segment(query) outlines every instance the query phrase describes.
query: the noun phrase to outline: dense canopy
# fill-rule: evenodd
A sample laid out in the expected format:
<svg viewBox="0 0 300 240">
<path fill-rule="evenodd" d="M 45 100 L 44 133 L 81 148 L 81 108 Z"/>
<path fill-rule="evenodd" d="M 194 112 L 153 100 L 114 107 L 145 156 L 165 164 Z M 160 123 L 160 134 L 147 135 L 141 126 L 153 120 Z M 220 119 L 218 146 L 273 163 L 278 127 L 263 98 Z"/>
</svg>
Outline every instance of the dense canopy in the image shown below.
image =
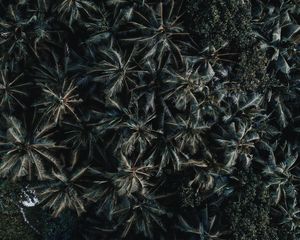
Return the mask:
<svg viewBox="0 0 300 240">
<path fill-rule="evenodd" d="M 300 238 L 300 199 L 298 194 L 300 178 L 299 160 L 300 136 L 300 3 L 296 0 L 31 0 L 0 0 L 0 239 L 6 240 L 75 240 L 151 239 L 252 240 L 296 240 Z M 30 207 L 23 206 L 24 196 L 38 200 L 38 205 Z"/>
</svg>

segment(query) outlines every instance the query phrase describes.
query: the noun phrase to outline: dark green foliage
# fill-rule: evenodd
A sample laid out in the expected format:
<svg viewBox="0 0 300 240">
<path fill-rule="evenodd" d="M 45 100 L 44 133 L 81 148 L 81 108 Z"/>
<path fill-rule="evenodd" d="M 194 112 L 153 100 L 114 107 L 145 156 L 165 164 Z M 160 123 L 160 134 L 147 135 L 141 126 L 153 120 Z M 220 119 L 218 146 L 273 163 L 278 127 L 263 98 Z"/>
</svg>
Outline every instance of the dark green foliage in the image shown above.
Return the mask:
<svg viewBox="0 0 300 240">
<path fill-rule="evenodd" d="M 5 189 L 10 191 L 9 198 L 1 196 L 0 205 L 9 205 L 10 216 L 1 213 L 0 239 L 13 239 L 21 234 L 31 239 L 68 240 L 129 239 L 246 240 L 263 239 L 294 240 L 300 237 L 299 183 L 300 179 L 299 162 L 300 139 L 299 64 L 300 8 L 296 0 L 190 0 L 186 1 L 168 0 L 11 0 L 0 0 L 0 176 L 6 181 Z M 10 202 L 11 193 L 17 194 L 25 191 L 40 204 L 26 208 L 20 201 Z M 9 221 L 19 223 L 8 227 Z"/>
<path fill-rule="evenodd" d="M 67 211 L 63 213 L 57 218 L 53 218 L 48 211 L 44 211 L 38 206 L 26 208 L 22 205 L 21 201 L 27 200 L 27 196 L 31 196 L 31 192 L 27 192 L 25 197 L 23 190 L 25 189 L 24 184 L 8 182 L 2 179 L 0 187 L 0 235 L 2 240 L 17 240 L 21 239 L 30 240 L 38 240 L 42 239 L 49 240 L 69 240 L 74 239 L 75 228 L 78 220 L 72 212 Z"/>
<path fill-rule="evenodd" d="M 28 219 L 38 230 L 43 237 L 41 239 L 50 240 L 71 240 L 75 238 L 76 234 L 76 229 L 78 221 L 76 214 L 69 211 L 62 212 L 58 218 L 53 218 L 48 211 L 42 211 L 42 209 L 37 206 L 35 207 L 27 209 L 26 214 Z"/>
<path fill-rule="evenodd" d="M 226 215 L 229 219 L 229 225 L 232 231 L 232 239 L 245 239 L 249 240 L 254 239 L 292 239 L 290 240 L 297 239 L 295 232 L 288 228 L 286 222 L 278 222 L 274 216 L 274 209 L 273 200 L 271 195 L 272 191 L 266 187 L 264 180 L 260 175 L 254 173 L 252 169 L 248 172 L 242 171 L 238 173 L 239 182 L 240 184 L 238 190 L 234 195 L 230 201 L 224 203 L 224 206 L 228 206 L 226 210 Z"/>
<path fill-rule="evenodd" d="M 254 44 L 242 53 L 238 58 L 238 63 L 231 76 L 234 80 L 233 87 L 238 89 L 236 90 L 242 89 L 255 90 L 259 92 L 263 91 L 271 86 L 275 86 L 279 84 L 277 80 L 269 79 L 271 78 L 268 73 L 267 68 L 269 61 L 267 57 L 265 52 L 259 49 L 259 45 Z"/>
<path fill-rule="evenodd" d="M 202 0 L 198 1 L 192 0 L 188 0 L 186 4 L 187 18 L 187 27 L 191 33 L 196 33 L 204 44 L 209 43 L 219 48 L 225 42 L 231 42 L 241 47 L 248 45 L 251 41 L 252 37 L 251 18 L 251 5 L 249 0 L 216 0 L 208 1 Z"/>
<path fill-rule="evenodd" d="M 2 179 L 0 181 L 0 233 L 1 239 L 6 240 L 19 240 L 17 239 L 32 240 L 39 239 L 39 238 L 35 231 L 26 223 L 22 214 L 20 210 L 21 205 L 19 201 L 22 199 L 22 194 L 21 189 L 19 185 L 14 183 L 10 183 Z"/>
<path fill-rule="evenodd" d="M 229 206 L 226 210 L 229 219 L 230 225 L 232 232 L 232 239 L 241 240 L 248 240 L 255 239 L 259 240 L 268 239 L 280 239 L 277 235 L 277 228 L 272 224 L 271 219 L 271 208 L 272 206 L 270 197 L 269 192 L 265 187 L 263 182 L 259 175 L 255 175 L 252 171 L 248 173 L 242 172 L 238 175 L 240 175 L 242 179 L 239 179 L 242 184 L 235 197 L 230 202 L 226 202 L 226 206 Z"/>
</svg>

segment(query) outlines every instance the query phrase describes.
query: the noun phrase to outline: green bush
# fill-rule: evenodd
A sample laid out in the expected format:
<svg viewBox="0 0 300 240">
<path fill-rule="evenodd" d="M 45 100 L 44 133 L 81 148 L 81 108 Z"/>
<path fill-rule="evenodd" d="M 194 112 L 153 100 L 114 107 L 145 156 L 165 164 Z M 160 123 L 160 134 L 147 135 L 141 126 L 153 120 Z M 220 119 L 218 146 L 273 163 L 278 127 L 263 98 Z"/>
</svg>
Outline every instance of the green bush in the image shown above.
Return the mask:
<svg viewBox="0 0 300 240">
<path fill-rule="evenodd" d="M 269 191 L 266 186 L 261 176 L 251 171 L 247 172 L 243 171 L 238 174 L 240 178 L 241 185 L 237 191 L 228 202 L 225 203 L 224 207 L 226 210 L 227 216 L 229 220 L 229 225 L 232 232 L 232 239 L 239 240 L 267 240 L 296 239 L 294 235 L 288 230 L 286 225 L 278 225 L 272 221 L 272 208 L 273 206 Z"/>
<path fill-rule="evenodd" d="M 1 239 L 6 240 L 20 240 L 18 239 L 31 240 L 40 239 L 38 235 L 34 231 L 25 221 L 20 209 L 21 206 L 19 202 L 22 198 L 21 190 L 18 184 L 14 183 L 10 183 L 4 180 L 0 180 L 0 233 Z"/>
<path fill-rule="evenodd" d="M 208 43 L 216 47 L 217 48 L 221 46 L 226 42 L 232 43 L 235 47 L 235 49 L 247 46 L 253 41 L 251 21 L 251 4 L 249 0 L 213 0 L 209 1 L 201 0 L 189 0 L 185 3 L 187 14 L 187 21 L 186 25 L 190 32 L 198 34 L 204 45 Z"/>
</svg>

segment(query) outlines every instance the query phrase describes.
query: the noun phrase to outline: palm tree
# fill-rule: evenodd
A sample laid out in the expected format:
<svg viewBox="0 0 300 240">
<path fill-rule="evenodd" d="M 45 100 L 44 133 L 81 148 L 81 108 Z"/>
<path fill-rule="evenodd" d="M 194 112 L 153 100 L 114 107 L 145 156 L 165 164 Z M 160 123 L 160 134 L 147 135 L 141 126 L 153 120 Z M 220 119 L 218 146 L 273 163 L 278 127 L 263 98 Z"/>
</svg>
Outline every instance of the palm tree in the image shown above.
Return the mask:
<svg viewBox="0 0 300 240">
<path fill-rule="evenodd" d="M 171 100 L 175 105 L 177 109 L 181 110 L 185 110 L 189 106 L 196 108 L 201 104 L 201 102 L 205 100 L 206 94 L 207 96 L 210 90 L 208 84 L 211 79 L 204 75 L 199 74 L 199 69 L 194 70 L 192 66 L 186 66 L 186 70 L 182 72 L 177 72 L 173 70 L 165 70 L 166 77 L 163 80 L 163 94 L 165 100 Z"/>
<path fill-rule="evenodd" d="M 267 183 L 266 187 L 272 189 L 273 195 L 273 200 L 275 204 L 279 204 L 282 200 L 286 207 L 288 200 L 296 198 L 297 190 L 297 186 L 299 185 L 300 179 L 296 171 L 298 169 L 297 165 L 298 153 L 293 150 L 291 145 L 287 145 L 283 160 L 277 163 L 275 162 L 276 165 L 274 166 L 266 163 L 266 165 L 263 171 L 264 176 L 266 177 Z"/>
<path fill-rule="evenodd" d="M 141 49 L 145 49 L 146 53 L 144 60 L 154 57 L 159 62 L 159 66 L 162 66 L 162 61 L 166 55 L 171 55 L 174 62 L 177 65 L 182 62 L 181 50 L 179 45 L 181 37 L 188 35 L 184 30 L 181 21 L 182 14 L 180 14 L 181 4 L 177 6 L 174 0 L 171 0 L 164 3 L 160 2 L 156 8 L 149 5 L 145 4 L 141 11 L 134 10 L 133 18 L 131 22 L 132 28 L 123 32 L 125 33 L 124 41 L 139 43 Z"/>
<path fill-rule="evenodd" d="M 52 119 L 56 123 L 60 123 L 63 119 L 65 115 L 70 115 L 79 121 L 79 119 L 75 111 L 75 107 L 82 102 L 77 92 L 77 87 L 72 81 L 68 82 L 68 80 L 64 80 L 62 84 L 61 88 L 57 88 L 51 87 L 46 84 L 39 84 L 43 91 L 42 98 L 39 103 L 35 104 L 43 114 L 49 123 Z"/>
<path fill-rule="evenodd" d="M 287 224 L 291 228 L 288 230 L 294 233 L 299 237 L 300 231 L 299 220 L 300 222 L 300 210 L 296 199 L 295 199 L 291 202 L 290 206 L 286 206 L 278 205 L 279 209 L 275 209 L 275 212 L 280 214 L 282 217 L 282 219 L 280 223 L 282 225 Z"/>
<path fill-rule="evenodd" d="M 145 151 L 162 132 L 153 128 L 152 124 L 156 117 L 156 114 L 146 114 L 142 117 L 139 113 L 139 109 L 137 105 L 133 111 L 128 111 L 128 119 L 121 124 L 120 125 L 121 134 L 124 139 L 121 144 L 121 148 L 123 149 L 125 154 L 131 154 L 135 149 L 140 153 L 138 154 L 143 154 Z"/>
<path fill-rule="evenodd" d="M 85 210 L 85 204 L 86 202 L 83 196 L 86 189 L 86 182 L 85 177 L 89 167 L 73 167 L 77 164 L 73 163 L 71 167 L 59 171 L 52 169 L 51 179 L 43 184 L 37 187 L 38 196 L 40 200 L 40 203 L 44 205 L 44 207 L 49 207 L 52 211 L 54 217 L 58 217 L 61 212 L 67 208 L 75 210 L 78 215 L 81 215 Z M 76 154 L 74 154 L 73 158 L 76 158 Z"/>
<path fill-rule="evenodd" d="M 25 106 L 22 102 L 23 98 L 28 96 L 26 89 L 32 84 L 27 82 L 22 82 L 22 77 L 23 79 L 24 74 L 22 73 L 17 76 L 13 77 L 13 74 L 8 72 L 8 68 L 7 66 L 2 70 L 0 70 L 0 103 L 1 107 L 7 107 L 9 111 L 13 110 L 16 104 L 24 108 L 25 108 Z"/>
<path fill-rule="evenodd" d="M 100 123 L 92 123 L 92 122 L 80 119 L 80 121 L 70 121 L 64 120 L 61 125 L 65 128 L 64 135 L 64 143 L 67 145 L 72 146 L 70 147 L 76 151 L 87 150 L 88 154 L 88 158 L 90 159 L 97 153 L 101 153 L 101 149 L 99 145 L 100 144 L 102 140 L 101 135 L 102 131 L 98 128 L 99 124 Z"/>
<path fill-rule="evenodd" d="M 92 15 L 93 13 L 97 13 L 97 6 L 92 1 L 86 0 L 60 0 L 55 7 L 54 10 L 62 21 L 72 29 L 72 26 L 74 22 L 80 20 L 82 16 L 86 16 L 88 17 Z"/>
<path fill-rule="evenodd" d="M 215 229 L 217 216 L 215 215 L 211 217 L 209 216 L 208 211 L 208 206 L 206 206 L 206 208 L 200 210 L 198 215 L 196 218 L 196 222 L 193 218 L 193 222 L 185 220 L 180 214 L 178 217 L 178 223 L 177 228 L 179 228 L 182 232 L 186 232 L 190 235 L 196 235 L 202 240 L 220 240 L 225 239 L 221 237 L 226 235 L 226 231 L 222 232 L 219 231 Z M 191 219 L 191 215 L 187 218 Z"/>
<path fill-rule="evenodd" d="M 0 21 L 0 46 L 6 48 L 7 50 L 6 52 L 8 56 L 14 56 L 18 59 L 25 57 L 28 53 L 28 47 L 27 41 L 29 37 L 26 32 L 25 27 L 34 19 L 28 18 L 30 19 L 22 18 L 20 14 L 20 9 L 16 6 L 10 4 L 7 8 L 7 16 L 1 16 Z"/>
<path fill-rule="evenodd" d="M 259 125 L 259 122 L 266 120 L 268 116 L 264 114 L 262 105 L 263 101 L 263 95 L 258 93 L 253 93 L 231 93 L 224 96 L 221 103 L 223 105 L 224 103 L 224 108 L 223 112 L 224 112 L 223 120 L 225 123 L 229 123 L 234 120 L 247 122 L 254 125 Z"/>
<path fill-rule="evenodd" d="M 70 69 L 70 65 L 69 61 L 71 53 L 69 49 L 68 45 L 66 45 L 64 51 L 64 58 L 60 58 L 52 51 L 48 56 L 49 58 L 47 64 L 41 62 L 38 67 L 33 67 L 36 73 L 34 77 L 36 81 L 42 92 L 42 96 L 33 106 L 43 113 L 43 117 L 49 122 L 53 121 L 56 123 L 60 123 L 64 119 L 65 115 L 71 116 L 78 120 L 79 119 L 76 113 L 76 108 L 82 101 L 79 96 L 76 80 L 79 75 L 77 65 L 74 69 Z M 77 72 L 73 74 L 72 70 Z"/>
<path fill-rule="evenodd" d="M 84 25 L 87 29 L 89 36 L 85 42 L 88 45 L 93 45 L 97 46 L 100 42 L 100 44 L 104 42 L 110 42 L 114 40 L 114 38 L 118 31 L 118 29 L 123 17 L 119 14 L 114 12 L 112 15 L 109 10 L 103 2 L 98 8 L 99 13 L 98 15 L 94 17 L 90 17 L 88 22 L 85 22 Z M 122 10 L 125 11 L 125 9 Z"/>
<path fill-rule="evenodd" d="M 132 194 L 137 192 L 142 194 L 146 194 L 148 188 L 151 184 L 149 180 L 154 169 L 154 166 L 150 163 L 145 164 L 141 164 L 138 159 L 133 160 L 124 155 L 121 150 L 120 157 L 120 161 L 118 171 L 118 173 L 114 176 L 113 180 L 116 187 L 119 195 L 131 196 Z"/>
<path fill-rule="evenodd" d="M 242 162 L 245 166 L 249 167 L 252 161 L 253 157 L 253 149 L 255 148 L 255 144 L 260 140 L 260 137 L 256 130 L 252 126 L 246 123 L 240 121 L 230 123 L 226 128 L 220 127 L 221 131 L 222 131 L 220 135 L 215 135 L 217 143 L 224 149 L 225 153 L 225 162 L 226 166 L 230 168 L 235 165 L 238 160 Z"/>
<path fill-rule="evenodd" d="M 198 150 L 199 149 L 206 149 L 206 141 L 204 136 L 210 128 L 210 125 L 204 122 L 202 122 L 201 116 L 199 113 L 194 117 L 188 117 L 188 119 L 186 119 L 182 116 L 178 116 L 175 123 L 170 122 L 169 125 L 178 128 L 175 130 L 174 141 L 179 144 L 179 149 L 183 152 L 184 148 L 188 148 L 189 149 L 191 154 L 195 154 Z"/>
<path fill-rule="evenodd" d="M 60 169 L 60 162 L 53 153 L 57 150 L 63 147 L 58 145 L 54 141 L 49 138 L 53 126 L 49 125 L 43 126 L 38 124 L 34 126 L 32 131 L 23 126 L 19 120 L 13 117 L 7 117 L 7 123 L 8 127 L 6 137 L 7 141 L 1 143 L 1 149 L 2 158 L 0 168 L 0 174 L 5 177 L 10 177 L 14 180 L 26 176 L 31 180 L 34 175 L 41 180 L 49 177 L 46 171 L 46 166 L 52 165 L 56 168 Z"/>
<path fill-rule="evenodd" d="M 117 209 L 118 204 L 122 204 L 123 196 L 118 195 L 118 190 L 113 179 L 117 178 L 117 173 L 111 172 L 102 172 L 96 169 L 89 169 L 91 176 L 93 180 L 89 188 L 85 191 L 84 198 L 91 202 L 96 203 L 97 207 L 97 214 L 99 215 L 103 212 L 107 218 L 111 221 L 113 216 L 112 213 Z"/>
<path fill-rule="evenodd" d="M 172 141 L 171 137 L 160 137 L 151 148 L 151 152 L 149 157 L 145 160 L 146 163 L 150 163 L 155 166 L 159 165 L 157 175 L 161 175 L 164 169 L 166 168 L 170 169 L 170 168 L 174 171 L 179 171 L 181 168 L 182 163 L 188 160 L 189 156 L 184 153 L 178 148 L 177 144 Z"/>
<path fill-rule="evenodd" d="M 99 82 L 105 84 L 106 92 L 108 97 L 112 97 L 119 93 L 124 89 L 129 90 L 137 84 L 135 79 L 139 73 L 143 73 L 138 67 L 134 59 L 137 52 L 134 47 L 130 52 L 125 52 L 115 49 L 111 42 L 111 47 L 100 51 L 98 55 L 102 57 L 100 61 L 96 60 L 96 64 L 87 72 L 93 76 L 94 76 L 94 81 Z"/>
<path fill-rule="evenodd" d="M 5 11 L 6 15 L 4 14 L 0 18 L 0 46 L 7 49 L 6 54 L 0 57 L 6 57 L 10 58 L 12 57 L 16 60 L 27 60 L 27 56 L 31 54 L 35 57 L 38 57 L 38 46 L 46 42 L 51 42 L 50 37 L 51 33 L 57 33 L 59 32 L 50 28 L 49 23 L 51 20 L 51 18 L 46 17 L 49 10 L 49 7 L 47 1 L 39 1 L 34 2 L 31 9 L 28 5 L 30 4 L 10 4 L 7 6 Z"/>
<path fill-rule="evenodd" d="M 149 198 L 143 198 L 139 200 L 134 198 L 131 203 L 127 206 L 122 207 L 122 208 L 117 210 L 113 213 L 115 218 L 118 218 L 120 223 L 118 223 L 123 225 L 122 239 L 128 236 L 130 231 L 134 231 L 137 234 L 143 234 L 147 238 L 154 239 L 154 229 L 158 229 L 161 230 L 166 231 L 163 223 L 163 219 L 168 213 L 161 207 L 159 205 L 156 200 Z M 155 233 L 160 234 L 159 231 Z"/>
</svg>

